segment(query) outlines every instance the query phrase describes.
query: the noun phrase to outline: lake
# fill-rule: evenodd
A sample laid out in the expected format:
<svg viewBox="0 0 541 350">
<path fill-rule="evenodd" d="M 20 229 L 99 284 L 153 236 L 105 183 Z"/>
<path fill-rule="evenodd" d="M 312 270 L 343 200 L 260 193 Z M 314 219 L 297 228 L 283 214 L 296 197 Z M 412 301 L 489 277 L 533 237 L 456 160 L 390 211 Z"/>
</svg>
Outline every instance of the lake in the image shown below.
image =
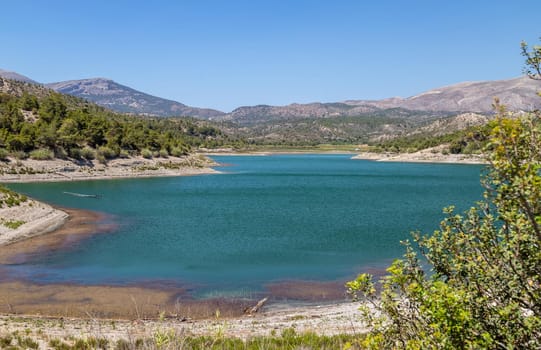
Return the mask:
<svg viewBox="0 0 541 350">
<path fill-rule="evenodd" d="M 360 271 L 384 269 L 393 259 L 404 254 L 399 240 L 409 239 L 411 231 L 432 232 L 443 218 L 442 208 L 451 204 L 464 211 L 481 198 L 480 173 L 483 167 L 478 165 L 388 163 L 349 159 L 351 155 L 303 155 L 244 156 L 212 156 L 223 166 L 217 168 L 222 174 L 187 177 L 152 178 L 53 183 L 9 184 L 10 188 L 55 205 L 100 211 L 111 215 L 117 227 L 114 232 L 91 236 L 64 250 L 41 255 L 21 264 L 7 266 L 8 270 L 22 277 L 39 282 L 65 282 L 85 284 L 121 284 L 137 282 L 168 281 L 187 286 L 195 298 L 219 296 L 242 296 L 261 291 L 270 283 L 295 280 L 307 281 L 340 281 L 355 277 Z M 99 194 L 100 198 L 82 198 L 68 195 L 63 192 Z"/>
</svg>

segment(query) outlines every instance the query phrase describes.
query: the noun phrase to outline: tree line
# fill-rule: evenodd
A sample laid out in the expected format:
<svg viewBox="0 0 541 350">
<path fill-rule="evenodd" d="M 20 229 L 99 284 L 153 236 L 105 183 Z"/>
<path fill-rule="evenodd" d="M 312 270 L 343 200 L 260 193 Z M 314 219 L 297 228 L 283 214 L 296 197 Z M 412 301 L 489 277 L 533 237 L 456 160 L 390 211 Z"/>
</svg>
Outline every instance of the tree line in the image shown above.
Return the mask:
<svg viewBox="0 0 541 350">
<path fill-rule="evenodd" d="M 62 158 L 85 159 L 97 158 L 101 160 L 137 155 L 152 156 L 181 156 L 187 154 L 196 147 L 216 147 L 237 142 L 209 123 L 189 118 L 162 118 L 140 117 L 118 114 L 83 100 L 51 91 L 40 93 L 44 89 L 24 89 L 28 84 L 13 81 L 9 81 L 9 85 L 19 85 L 19 94 L 0 92 L 0 157 L 4 159 L 9 155 L 19 158 L 32 157 L 38 159 Z"/>
</svg>

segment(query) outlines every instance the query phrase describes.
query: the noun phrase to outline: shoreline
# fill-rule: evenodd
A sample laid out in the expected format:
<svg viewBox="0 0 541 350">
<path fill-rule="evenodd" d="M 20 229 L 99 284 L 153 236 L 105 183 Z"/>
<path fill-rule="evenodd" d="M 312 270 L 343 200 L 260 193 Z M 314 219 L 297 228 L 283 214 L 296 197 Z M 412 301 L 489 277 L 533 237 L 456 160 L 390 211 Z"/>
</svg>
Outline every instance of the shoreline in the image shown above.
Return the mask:
<svg viewBox="0 0 541 350">
<path fill-rule="evenodd" d="M 359 302 L 323 305 L 311 307 L 287 307 L 270 309 L 260 313 L 234 318 L 225 318 L 219 315 L 203 320 L 195 320 L 177 315 L 171 316 L 165 314 L 163 318 L 154 320 L 142 319 L 129 320 L 103 319 L 89 317 L 84 319 L 67 317 L 60 318 L 41 316 L 0 316 L 0 322 L 3 326 L 1 333 L 9 334 L 17 331 L 23 333 L 28 329 L 34 329 L 33 337 L 38 341 L 42 341 L 46 346 L 48 340 L 52 338 L 63 339 L 85 339 L 91 337 L 107 339 L 111 342 L 153 338 L 159 332 L 168 332 L 186 337 L 213 336 L 246 340 L 254 337 L 279 335 L 286 330 L 294 330 L 298 334 L 310 332 L 325 336 L 344 334 L 359 335 L 367 332 L 368 328 L 360 319 Z"/>
<path fill-rule="evenodd" d="M 383 162 L 425 163 L 444 164 L 488 164 L 482 155 L 448 154 L 444 154 L 440 152 L 433 152 L 433 149 L 427 149 L 411 153 L 388 153 L 340 151 L 267 151 L 241 152 L 233 152 L 229 151 L 223 152 L 205 152 L 204 155 L 209 156 L 261 156 L 284 155 L 312 154 L 331 155 L 335 154 L 352 155 L 351 159 L 356 160 L 367 160 Z"/>
<path fill-rule="evenodd" d="M 146 323 L 153 329 L 164 324 L 157 319 L 165 314 L 169 327 L 186 330 L 195 335 L 209 335 L 209 328 L 223 321 L 228 323 L 226 334 L 239 337 L 270 335 L 271 330 L 281 330 L 292 327 L 302 331 L 316 331 L 321 334 L 335 334 L 352 331 L 348 327 L 356 323 L 360 329 L 357 306 L 341 297 L 342 302 L 333 301 L 341 291 L 342 282 L 286 281 L 275 283 L 268 286 L 267 294 L 273 294 L 272 299 L 254 315 L 245 315 L 244 310 L 255 305 L 257 299 L 218 298 L 201 300 L 192 299 L 187 287 L 161 284 L 157 280 L 143 285 L 89 285 L 42 283 L 29 282 L 10 274 L 1 264 L 20 264 L 36 255 L 60 249 L 67 249 L 75 244 L 81 244 L 86 236 L 114 232 L 115 224 L 106 214 L 78 209 L 56 208 L 29 198 L 33 208 L 45 208 L 55 214 L 42 220 L 36 219 L 37 226 L 25 226 L 26 234 L 15 234 L 15 239 L 0 240 L 0 320 L 13 326 L 13 330 L 22 325 L 30 328 L 29 323 L 59 320 L 73 324 L 72 332 L 80 333 L 79 329 L 90 319 L 103 324 L 99 327 L 106 328 L 112 318 L 123 325 L 120 331 L 107 329 L 121 339 L 132 331 L 133 320 Z M 0 182 L 32 182 L 89 180 L 167 176 L 182 176 L 219 173 L 215 170 L 207 167 L 192 167 L 145 169 L 135 172 L 124 161 L 111 167 L 114 171 L 65 168 L 67 164 L 57 160 L 48 163 L 49 169 L 42 170 L 35 174 L 0 174 Z M 309 292 L 305 300 L 292 305 L 303 290 Z M 65 332 L 66 336 L 74 335 L 64 328 L 55 331 L 53 326 L 46 332 Z M 28 161 L 22 166 L 33 167 L 37 164 L 45 166 L 44 162 Z M 14 317 L 26 320 L 18 325 L 6 321 Z M 137 159 L 137 165 L 157 164 Z M 223 320 L 217 320 L 218 311 Z M 64 171 L 59 171 L 58 167 L 64 167 Z M 45 220 L 51 225 L 44 225 Z M 351 320 L 343 322 L 346 317 Z"/>
<path fill-rule="evenodd" d="M 392 162 L 415 163 L 453 164 L 481 164 L 479 165 L 487 164 L 487 162 L 482 155 L 445 154 L 439 153 L 434 153 L 428 150 L 424 150 L 412 153 L 378 153 L 364 152 L 352 157 L 353 160 L 368 160 L 380 162 Z"/>
<path fill-rule="evenodd" d="M 218 165 L 211 160 L 197 155 L 191 155 L 183 157 L 153 158 L 149 159 L 141 157 L 123 158 L 118 158 L 107 162 L 107 164 L 102 164 L 95 160 L 91 161 L 79 162 L 58 159 L 41 161 L 28 159 L 24 160 L 12 160 L 0 163 L 0 183 L 58 182 L 75 181 L 102 180 L 134 178 L 189 176 L 208 174 L 215 174 L 220 173 L 210 167 Z"/>
<path fill-rule="evenodd" d="M 39 283 L 27 281 L 19 276 L 14 276 L 8 269 L 1 266 L 9 264 L 21 264 L 39 255 L 60 249 L 69 249 L 75 245 L 84 243 L 84 239 L 94 235 L 111 233 L 116 229 L 114 218 L 106 214 L 87 210 L 62 208 L 62 210 L 54 208 L 67 216 L 61 227 L 53 231 L 43 231 L 40 235 L 0 245 L 0 318 L 21 317 L 29 320 L 60 319 L 72 318 L 76 324 L 83 323 L 83 319 L 105 320 L 114 319 L 129 325 L 131 320 L 145 320 L 155 325 L 162 314 L 171 319 L 171 324 L 179 325 L 189 319 L 195 334 L 208 335 L 205 331 L 216 318 L 217 309 L 223 319 L 235 324 L 240 333 L 248 335 L 268 335 L 269 323 L 281 330 L 298 324 L 301 319 L 311 320 L 316 318 L 315 324 L 323 330 L 339 329 L 342 325 L 328 319 L 322 320 L 318 316 L 322 308 L 339 318 L 345 316 L 343 310 L 351 305 L 344 297 L 343 281 L 326 282 L 308 281 L 278 281 L 265 286 L 265 291 L 248 299 L 218 297 L 206 299 L 193 299 L 189 285 L 174 284 L 169 281 L 149 281 L 145 283 L 122 285 L 88 285 L 57 283 Z M 271 298 L 255 316 L 245 315 L 244 310 L 255 305 L 264 295 Z M 260 318 L 259 327 L 249 326 L 242 320 Z M 356 308 L 347 314 L 356 314 Z M 302 321 L 308 326 L 314 323 Z"/>
</svg>

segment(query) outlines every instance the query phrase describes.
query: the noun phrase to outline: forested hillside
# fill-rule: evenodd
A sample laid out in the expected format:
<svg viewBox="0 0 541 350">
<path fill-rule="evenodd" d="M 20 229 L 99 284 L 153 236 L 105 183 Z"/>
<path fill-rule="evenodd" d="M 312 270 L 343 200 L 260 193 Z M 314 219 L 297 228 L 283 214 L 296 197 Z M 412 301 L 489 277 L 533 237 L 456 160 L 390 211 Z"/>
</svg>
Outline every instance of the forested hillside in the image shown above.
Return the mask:
<svg viewBox="0 0 541 350">
<path fill-rule="evenodd" d="M 68 158 L 77 159 L 97 159 L 101 161 L 118 157 L 126 157 L 134 155 L 142 155 L 146 157 L 171 155 L 178 156 L 188 154 L 194 147 L 215 147 L 235 142 L 207 122 L 188 118 L 172 118 L 168 119 L 137 117 L 118 114 L 76 97 L 60 94 L 38 85 L 0 78 L 0 155 L 3 160 L 10 156 L 21 159 L 28 157 L 36 159 Z"/>
</svg>

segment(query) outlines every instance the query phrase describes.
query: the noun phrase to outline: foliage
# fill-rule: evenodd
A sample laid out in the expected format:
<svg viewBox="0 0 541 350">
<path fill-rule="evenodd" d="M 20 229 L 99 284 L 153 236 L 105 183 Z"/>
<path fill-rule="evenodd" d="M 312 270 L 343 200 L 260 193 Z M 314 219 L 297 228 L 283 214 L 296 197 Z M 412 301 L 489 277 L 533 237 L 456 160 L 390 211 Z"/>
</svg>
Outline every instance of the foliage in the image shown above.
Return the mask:
<svg viewBox="0 0 541 350">
<path fill-rule="evenodd" d="M 4 207 L 4 205 L 8 207 L 18 206 L 22 203 L 26 202 L 28 199 L 28 197 L 11 190 L 3 186 L 0 186 L 0 208 Z"/>
<path fill-rule="evenodd" d="M 72 153 L 74 157 L 74 158 L 78 158 L 77 155 L 79 155 L 83 158 L 88 160 L 92 160 L 96 158 L 96 151 L 90 147 L 87 146 L 82 149 L 76 148 L 70 149 L 74 151 Z"/>
<path fill-rule="evenodd" d="M 7 220 L 2 219 L 1 222 L 2 225 L 11 229 L 16 229 L 26 223 L 25 221 L 19 220 Z"/>
<path fill-rule="evenodd" d="M 482 126 L 475 126 L 441 135 L 435 135 L 426 133 L 422 133 L 399 137 L 379 142 L 373 144 L 380 150 L 395 152 L 413 152 L 445 144 L 449 145 L 447 151 L 453 154 L 467 154 L 480 153 L 486 145 L 488 141 L 488 136 L 490 129 L 488 125 Z"/>
<path fill-rule="evenodd" d="M 0 148 L 0 161 L 7 161 L 8 159 L 9 152 L 4 148 Z"/>
<path fill-rule="evenodd" d="M 530 77 L 536 79 L 541 79 L 541 46 L 535 45 L 530 49 L 525 41 L 521 43 L 522 54 L 525 59 L 525 66 L 524 73 Z"/>
<path fill-rule="evenodd" d="M 105 338 L 99 338 L 75 339 L 67 342 L 59 339 L 51 339 L 48 344 L 50 348 L 59 350 L 92 349 L 104 349 L 109 348 L 120 349 L 184 349 L 189 350 L 194 349 L 252 349 L 256 350 L 265 349 L 271 350 L 308 349 L 361 349 L 355 335 L 345 335 L 323 336 L 311 332 L 299 333 L 292 328 L 283 330 L 280 335 L 273 334 L 269 336 L 252 337 L 246 340 L 221 335 L 207 336 L 188 336 L 173 329 L 165 330 L 157 330 L 151 338 L 144 339 L 140 338 L 127 340 L 121 338 L 114 343 Z"/>
<path fill-rule="evenodd" d="M 482 181 L 486 189 L 483 200 L 463 215 L 455 214 L 452 207 L 444 210 L 447 216 L 438 230 L 430 236 L 414 233 L 414 239 L 431 270 L 426 274 L 417 252 L 405 241 L 407 251 L 403 258 L 394 262 L 388 269 L 389 275 L 381 280 L 381 294 L 377 296 L 376 287 L 370 275 L 364 274 L 346 284 L 350 293 L 371 302 L 377 313 L 365 307 L 362 313 L 373 330 L 363 344 L 370 348 L 442 348 L 446 349 L 465 348 L 539 348 L 541 336 L 541 156 L 541 126 L 534 121 L 539 118 L 539 114 L 513 119 L 507 118 L 505 111 L 500 108 L 499 117 L 491 123 L 488 148 L 490 166 Z"/>
<path fill-rule="evenodd" d="M 31 151 L 29 154 L 30 158 L 36 160 L 49 160 L 54 159 L 54 152 L 48 149 L 38 149 Z"/>
<path fill-rule="evenodd" d="M 173 149 L 182 151 L 176 154 L 187 154 L 195 147 L 213 147 L 237 142 L 210 123 L 189 118 L 156 118 L 122 115 L 77 98 L 57 93 L 42 87 L 0 78 L 1 84 L 9 84 L 10 93 L 0 93 L 0 149 L 5 149 L 14 157 L 40 150 L 36 155 L 43 155 L 45 149 L 63 157 L 82 158 L 89 160 L 97 158 L 104 161 L 117 157 L 121 154 L 140 154 L 142 150 L 146 149 L 161 156 L 169 155 Z"/>
<path fill-rule="evenodd" d="M 141 150 L 141 154 L 144 158 L 149 159 L 150 159 L 154 156 L 153 155 L 152 151 L 147 148 L 145 148 Z"/>
</svg>

